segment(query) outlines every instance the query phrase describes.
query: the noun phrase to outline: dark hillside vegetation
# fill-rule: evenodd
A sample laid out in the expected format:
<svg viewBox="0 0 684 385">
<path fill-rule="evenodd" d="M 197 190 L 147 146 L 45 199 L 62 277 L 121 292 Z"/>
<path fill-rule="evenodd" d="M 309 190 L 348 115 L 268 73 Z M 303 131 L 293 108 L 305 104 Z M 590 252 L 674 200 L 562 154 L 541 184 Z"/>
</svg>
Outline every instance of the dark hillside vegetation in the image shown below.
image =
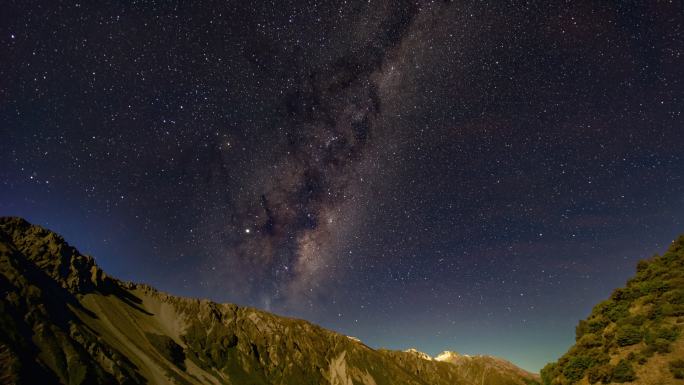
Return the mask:
<svg viewBox="0 0 684 385">
<path fill-rule="evenodd" d="M 679 355 L 684 325 L 684 235 L 675 240 L 662 256 L 656 255 L 637 264 L 636 275 L 628 281 L 626 286 L 615 290 L 609 298 L 595 306 L 587 319 L 580 321 L 576 328 L 576 343 L 557 362 L 548 364 L 541 373 L 544 385 L 560 385 L 573 384 L 585 380 L 592 384 L 622 383 L 627 382 L 651 383 L 652 377 L 666 372 L 673 380 L 683 377 L 681 359 L 675 359 Z M 666 362 L 669 370 L 660 367 Z M 656 381 L 671 380 L 662 378 Z"/>
</svg>

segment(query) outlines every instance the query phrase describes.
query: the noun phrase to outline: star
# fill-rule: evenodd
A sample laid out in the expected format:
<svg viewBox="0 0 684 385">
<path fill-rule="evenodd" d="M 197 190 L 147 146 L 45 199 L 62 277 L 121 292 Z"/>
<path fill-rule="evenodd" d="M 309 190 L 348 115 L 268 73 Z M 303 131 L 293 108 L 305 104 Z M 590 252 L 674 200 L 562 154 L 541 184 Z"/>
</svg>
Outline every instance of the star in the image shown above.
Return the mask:
<svg viewBox="0 0 684 385">
<path fill-rule="evenodd" d="M 623 283 L 638 257 L 654 253 L 684 229 L 683 129 L 681 76 L 675 55 L 684 51 L 684 42 L 674 33 L 684 21 L 675 4 L 646 7 L 613 4 L 547 7 L 531 4 L 523 11 L 508 2 L 406 2 L 406 7 L 361 1 L 343 8 L 324 1 L 314 8 L 296 2 L 222 2 L 212 9 L 196 1 L 187 6 L 118 2 L 116 8 L 95 3 L 67 7 L 45 0 L 39 9 L 17 0 L 2 7 L 6 26 L 0 73 L 4 73 L 0 137 L 0 211 L 60 228 L 95 256 L 106 256 L 107 270 L 123 279 L 144 279 L 177 293 L 245 304 L 324 323 L 340 331 L 351 329 L 370 344 L 397 346 L 425 336 L 427 350 L 442 343 L 414 331 L 417 324 L 441 331 L 443 324 L 469 349 L 499 351 L 502 341 L 510 341 L 511 358 L 528 359 L 530 370 L 538 370 L 545 361 L 520 356 L 515 347 L 534 341 L 546 356 L 554 355 L 591 302 Z M 490 333 L 522 320 L 517 310 L 498 314 L 498 308 L 524 309 L 533 304 L 536 312 L 527 323 L 544 324 L 552 337 L 541 339 L 521 328 L 498 340 Z M 559 304 L 566 304 L 563 319 L 552 319 Z"/>
</svg>

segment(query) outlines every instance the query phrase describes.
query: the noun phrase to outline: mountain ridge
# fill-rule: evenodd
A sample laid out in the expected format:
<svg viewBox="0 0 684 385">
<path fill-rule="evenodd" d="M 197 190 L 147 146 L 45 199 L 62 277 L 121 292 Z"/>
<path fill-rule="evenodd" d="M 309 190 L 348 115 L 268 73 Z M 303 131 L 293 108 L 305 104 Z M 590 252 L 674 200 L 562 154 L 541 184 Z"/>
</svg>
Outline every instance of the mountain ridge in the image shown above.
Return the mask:
<svg viewBox="0 0 684 385">
<path fill-rule="evenodd" d="M 93 258 L 83 255 L 57 234 L 16 217 L 2 217 L 0 221 L 0 288 L 4 294 L 0 301 L 0 382 L 10 384 L 37 383 L 88 384 L 335 384 L 348 385 L 417 384 L 464 384 L 523 385 L 537 383 L 537 376 L 495 361 L 476 359 L 467 367 L 434 360 L 424 360 L 411 353 L 370 348 L 358 340 L 323 328 L 303 320 L 278 316 L 253 308 L 229 304 L 219 304 L 208 300 L 179 297 L 159 291 L 148 285 L 121 281 L 108 275 L 98 267 Z"/>
</svg>

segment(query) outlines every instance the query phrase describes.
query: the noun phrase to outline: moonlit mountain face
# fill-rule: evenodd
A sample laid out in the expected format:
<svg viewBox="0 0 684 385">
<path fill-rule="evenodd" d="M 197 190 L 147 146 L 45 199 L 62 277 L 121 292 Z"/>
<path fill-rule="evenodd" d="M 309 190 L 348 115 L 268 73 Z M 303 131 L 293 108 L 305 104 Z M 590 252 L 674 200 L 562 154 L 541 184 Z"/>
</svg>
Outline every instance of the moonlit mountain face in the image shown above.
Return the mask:
<svg viewBox="0 0 684 385">
<path fill-rule="evenodd" d="M 148 285 L 120 281 L 101 270 L 92 257 L 83 255 L 57 234 L 16 217 L 0 217 L 0 316 L 0 382 L 10 385 L 35 384 L 75 384 L 79 385 L 120 384 L 194 385 L 216 384 L 287 385 L 316 384 L 345 385 L 451 385 L 455 384 L 470 385 L 486 383 L 490 385 L 539 385 L 539 375 L 527 372 L 504 360 L 487 356 L 467 357 L 466 362 L 455 360 L 437 362 L 425 353 L 412 349 L 405 352 L 370 348 L 357 338 L 346 336 L 299 319 L 286 318 L 252 308 L 176 296 L 161 292 Z"/>
<path fill-rule="evenodd" d="M 682 6 L 678 2 L 636 5 L 579 3 L 526 4 L 495 2 L 211 2 L 94 2 L 10 1 L 0 14 L 0 139 L 0 215 L 18 215 L 54 229 L 91 254 L 104 269 L 121 278 L 148 282 L 173 293 L 233 302 L 315 321 L 372 345 L 402 350 L 412 346 L 433 356 L 444 350 L 503 356 L 534 372 L 567 349 L 575 322 L 631 275 L 637 259 L 663 249 L 681 229 L 684 212 L 683 105 Z"/>
</svg>

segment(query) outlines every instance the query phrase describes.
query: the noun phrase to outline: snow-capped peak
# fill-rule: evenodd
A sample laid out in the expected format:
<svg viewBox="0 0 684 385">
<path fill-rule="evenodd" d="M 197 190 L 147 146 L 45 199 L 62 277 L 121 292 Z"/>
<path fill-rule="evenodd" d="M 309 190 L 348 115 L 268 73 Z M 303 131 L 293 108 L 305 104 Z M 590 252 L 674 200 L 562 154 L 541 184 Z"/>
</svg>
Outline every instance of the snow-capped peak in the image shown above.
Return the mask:
<svg viewBox="0 0 684 385">
<path fill-rule="evenodd" d="M 451 351 L 443 351 L 443 352 L 436 356 L 434 359 L 438 361 L 449 361 L 457 358 L 461 356 L 459 353 Z"/>
<path fill-rule="evenodd" d="M 426 360 L 431 361 L 434 359 L 426 353 L 416 350 L 418 349 L 412 348 L 410 348 L 404 351 L 407 353 L 410 353 L 415 355 L 422 359 Z"/>
</svg>

